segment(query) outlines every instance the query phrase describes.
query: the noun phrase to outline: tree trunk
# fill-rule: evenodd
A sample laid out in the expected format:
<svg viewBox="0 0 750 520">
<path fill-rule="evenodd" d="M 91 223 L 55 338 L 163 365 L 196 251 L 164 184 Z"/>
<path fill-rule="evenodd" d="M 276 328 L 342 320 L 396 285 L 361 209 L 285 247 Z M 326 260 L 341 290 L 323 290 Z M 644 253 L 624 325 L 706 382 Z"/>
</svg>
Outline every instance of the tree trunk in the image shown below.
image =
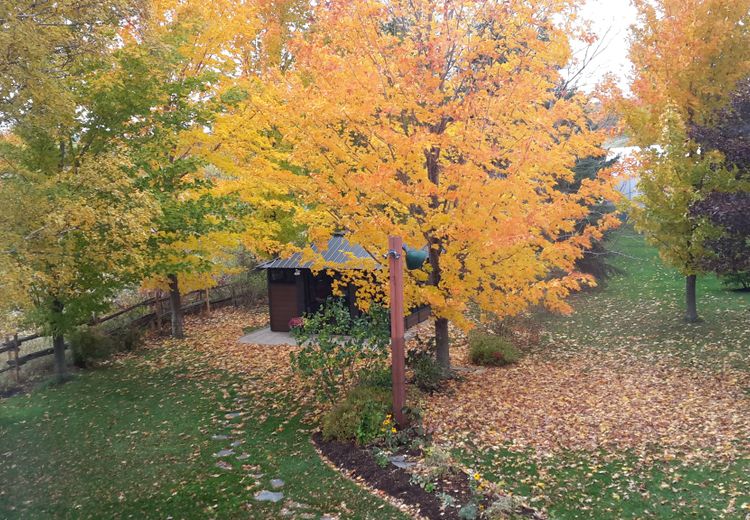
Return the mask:
<svg viewBox="0 0 750 520">
<path fill-rule="evenodd" d="M 53 341 L 54 362 L 55 366 L 56 380 L 59 383 L 64 382 L 68 377 L 65 355 L 65 348 L 64 335 L 56 333 L 52 335 Z"/>
<path fill-rule="evenodd" d="M 436 351 L 437 361 L 447 375 L 450 370 L 449 344 L 448 331 L 448 320 L 439 316 L 435 321 L 435 331 Z M 429 254 L 429 259 L 431 266 L 430 284 L 436 287 L 439 285 L 441 278 L 440 259 L 441 247 L 438 241 L 432 241 L 438 248 L 430 247 Z"/>
<path fill-rule="evenodd" d="M 450 370 L 449 344 L 448 331 L 448 322 L 446 318 L 438 317 L 435 321 L 436 356 L 439 363 L 446 375 Z M 440 256 L 442 252 L 442 244 L 440 239 L 428 235 L 429 259 L 431 267 L 430 284 L 437 288 L 441 280 Z M 435 186 L 440 186 L 440 168 L 439 164 L 440 148 L 434 146 L 429 150 L 425 152 L 425 162 L 428 178 Z M 430 129 L 434 134 L 442 134 L 448 121 L 444 120 L 437 126 Z M 433 195 L 430 206 L 433 211 L 439 211 L 440 201 L 437 195 Z"/>
<path fill-rule="evenodd" d="M 437 350 L 437 361 L 446 373 L 450 370 L 449 346 L 448 329 L 448 320 L 445 318 L 437 318 L 435 321 L 435 338 Z"/>
<path fill-rule="evenodd" d="M 169 285 L 169 291 L 171 311 L 171 317 L 172 337 L 177 338 L 184 338 L 183 313 L 181 303 L 181 298 L 177 276 L 173 274 L 168 275 Z"/>
<path fill-rule="evenodd" d="M 53 316 L 51 323 L 53 332 L 52 336 L 53 342 L 53 354 L 55 367 L 56 381 L 60 383 L 65 381 L 68 377 L 67 366 L 65 356 L 65 345 L 63 333 L 59 332 L 63 320 L 62 315 L 64 306 L 62 302 L 55 298 L 52 302 L 52 310 Z"/>
<path fill-rule="evenodd" d="M 690 275 L 686 277 L 686 314 L 685 318 L 687 322 L 694 322 L 698 321 L 696 291 L 696 283 L 697 275 Z"/>
</svg>

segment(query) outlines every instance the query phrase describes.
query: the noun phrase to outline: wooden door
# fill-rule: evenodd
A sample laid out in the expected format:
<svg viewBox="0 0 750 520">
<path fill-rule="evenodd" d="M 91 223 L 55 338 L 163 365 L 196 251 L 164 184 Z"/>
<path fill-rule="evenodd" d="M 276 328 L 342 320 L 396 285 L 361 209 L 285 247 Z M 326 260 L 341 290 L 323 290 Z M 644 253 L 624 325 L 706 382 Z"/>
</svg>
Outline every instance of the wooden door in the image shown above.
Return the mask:
<svg viewBox="0 0 750 520">
<path fill-rule="evenodd" d="M 272 331 L 290 331 L 289 322 L 293 318 L 300 316 L 298 305 L 297 290 L 296 284 L 282 283 L 270 283 L 269 288 L 270 320 L 270 327 Z"/>
</svg>

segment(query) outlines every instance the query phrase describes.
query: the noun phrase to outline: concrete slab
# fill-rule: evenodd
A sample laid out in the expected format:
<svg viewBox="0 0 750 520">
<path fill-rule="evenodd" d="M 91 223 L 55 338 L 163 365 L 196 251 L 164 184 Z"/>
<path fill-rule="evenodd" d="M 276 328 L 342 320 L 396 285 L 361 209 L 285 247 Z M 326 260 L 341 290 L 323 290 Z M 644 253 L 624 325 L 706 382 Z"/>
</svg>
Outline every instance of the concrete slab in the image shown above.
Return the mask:
<svg viewBox="0 0 750 520">
<path fill-rule="evenodd" d="M 273 345 L 290 345 L 295 346 L 296 342 L 288 332 L 279 332 L 271 331 L 269 326 L 254 331 L 240 338 L 238 342 L 242 344 Z"/>
<path fill-rule="evenodd" d="M 245 344 L 252 344 L 269 346 L 280 345 L 286 345 L 297 346 L 296 340 L 288 332 L 279 332 L 271 331 L 269 327 L 264 327 L 241 337 L 238 343 Z M 418 325 L 405 331 L 404 337 L 407 341 L 414 338 L 421 328 Z"/>
</svg>

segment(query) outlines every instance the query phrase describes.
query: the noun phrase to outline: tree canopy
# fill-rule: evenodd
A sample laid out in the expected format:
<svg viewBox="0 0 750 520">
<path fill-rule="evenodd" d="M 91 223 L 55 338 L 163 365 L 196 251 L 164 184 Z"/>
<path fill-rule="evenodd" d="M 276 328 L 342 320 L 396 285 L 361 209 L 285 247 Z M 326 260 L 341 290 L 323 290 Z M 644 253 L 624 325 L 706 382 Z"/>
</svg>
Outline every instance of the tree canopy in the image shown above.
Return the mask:
<svg viewBox="0 0 750 520">
<path fill-rule="evenodd" d="M 606 173 L 584 182 L 574 194 L 557 189 L 560 181 L 572 179 L 577 158 L 601 154 L 601 136 L 586 125 L 586 100 L 583 95 L 559 96 L 560 68 L 571 58 L 567 34 L 575 28 L 563 22 L 575 4 L 568 1 L 542 2 L 400 2 L 334 1 L 319 5 L 314 12 L 311 32 L 293 40 L 294 70 L 279 76 L 278 102 L 272 118 L 291 147 L 290 160 L 311 172 L 302 194 L 311 209 L 307 214 L 311 239 L 321 241 L 337 230 L 345 230 L 353 241 L 371 249 L 376 259 L 385 252 L 388 234 L 399 234 L 413 247 L 429 246 L 430 266 L 409 276 L 407 294 L 410 304 L 429 303 L 437 317 L 436 332 L 441 363 L 448 365 L 447 320 L 469 327 L 467 316 L 472 308 L 500 316 L 517 313 L 536 303 L 566 312 L 565 296 L 593 279 L 575 270 L 576 259 L 615 219 L 608 217 L 577 229 L 576 222 L 587 214 L 589 203 L 615 197 Z M 367 284 L 361 281 L 359 290 L 368 291 Z"/>
<path fill-rule="evenodd" d="M 695 289 L 696 276 L 705 270 L 705 241 L 711 231 L 690 213 L 690 207 L 715 190 L 725 190 L 732 179 L 721 166 L 721 157 L 703 150 L 689 138 L 689 131 L 696 125 L 712 125 L 718 109 L 726 104 L 733 89 L 750 71 L 750 1 L 726 2 L 719 0 L 636 0 L 638 23 L 633 30 L 630 52 L 635 72 L 630 87 L 632 95 L 619 99 L 619 108 L 633 143 L 643 149 L 636 158 L 634 174 L 640 177 L 641 194 L 633 209 L 637 228 L 645 233 L 648 240 L 657 246 L 663 259 L 686 276 L 686 320 L 698 320 Z"/>
</svg>

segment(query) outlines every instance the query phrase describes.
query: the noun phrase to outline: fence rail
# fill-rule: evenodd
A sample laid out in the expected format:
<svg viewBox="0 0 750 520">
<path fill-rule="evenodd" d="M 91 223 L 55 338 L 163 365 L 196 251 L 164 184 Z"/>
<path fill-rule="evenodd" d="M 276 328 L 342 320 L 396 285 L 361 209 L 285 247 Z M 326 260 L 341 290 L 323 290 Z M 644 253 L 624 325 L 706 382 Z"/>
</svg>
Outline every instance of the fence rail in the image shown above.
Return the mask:
<svg viewBox="0 0 750 520">
<path fill-rule="evenodd" d="M 170 316 L 169 299 L 168 294 L 159 294 L 113 312 L 107 315 L 94 318 L 87 323 L 88 326 L 98 326 L 134 312 L 139 309 L 147 309 L 147 312 L 116 325 L 109 332 L 125 328 L 138 327 L 143 328 L 154 325 L 159 331 Z M 209 289 L 190 292 L 182 296 L 183 303 L 182 307 L 183 313 L 188 313 L 198 312 L 203 309 L 209 311 L 213 307 L 220 307 L 224 305 L 243 303 L 251 296 L 252 291 L 247 285 L 240 282 L 219 285 Z M 0 354 L 7 353 L 8 358 L 4 366 L 0 365 L 0 374 L 14 369 L 16 381 L 20 381 L 20 367 L 34 359 L 51 355 L 55 352 L 52 347 L 28 353 L 23 356 L 19 355 L 24 343 L 46 337 L 44 333 L 39 332 L 21 336 L 17 334 L 7 337 L 0 345 Z"/>
</svg>

